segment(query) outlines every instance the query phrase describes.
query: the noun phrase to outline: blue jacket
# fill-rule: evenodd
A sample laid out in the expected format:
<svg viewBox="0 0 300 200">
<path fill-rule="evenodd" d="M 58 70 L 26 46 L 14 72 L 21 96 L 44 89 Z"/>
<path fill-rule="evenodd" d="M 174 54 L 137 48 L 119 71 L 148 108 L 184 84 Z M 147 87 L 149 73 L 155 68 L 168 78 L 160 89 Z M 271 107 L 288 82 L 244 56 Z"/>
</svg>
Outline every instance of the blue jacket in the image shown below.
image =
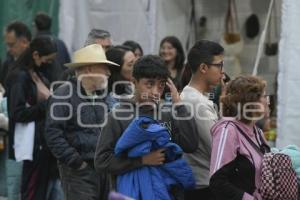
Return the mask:
<svg viewBox="0 0 300 200">
<path fill-rule="evenodd" d="M 128 172 L 122 175 L 118 176 L 117 183 L 117 190 L 121 193 L 137 200 L 169 200 L 173 199 L 169 194 L 171 187 L 175 185 L 185 189 L 193 188 L 195 183 L 191 168 L 188 165 L 181 157 L 182 155 L 182 149 L 176 144 L 171 142 L 170 136 L 167 129 L 151 118 L 147 117 L 140 117 L 133 120 L 133 121 L 124 132 L 116 144 L 115 151 L 116 156 L 126 153 L 128 157 L 141 157 L 155 150 L 162 148 L 166 149 L 165 156 L 166 154 L 166 160 L 164 164 L 159 166 L 145 166 Z"/>
</svg>

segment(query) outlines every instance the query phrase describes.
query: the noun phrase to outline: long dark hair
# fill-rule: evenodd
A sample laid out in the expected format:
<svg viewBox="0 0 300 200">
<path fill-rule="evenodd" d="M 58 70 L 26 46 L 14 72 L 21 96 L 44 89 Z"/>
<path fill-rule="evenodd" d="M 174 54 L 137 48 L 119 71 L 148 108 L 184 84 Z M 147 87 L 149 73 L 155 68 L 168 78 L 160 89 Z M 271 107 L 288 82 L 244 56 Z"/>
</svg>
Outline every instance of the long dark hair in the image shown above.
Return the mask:
<svg viewBox="0 0 300 200">
<path fill-rule="evenodd" d="M 35 63 L 33 58 L 32 53 L 36 51 L 39 53 L 39 56 L 44 56 L 53 53 L 57 52 L 57 49 L 56 44 L 51 37 L 47 36 L 39 36 L 32 40 L 29 47 L 20 55 L 20 56 L 12 67 L 13 68 L 9 69 L 8 74 L 5 80 L 5 85 L 9 85 L 10 80 L 17 74 L 18 74 L 18 71 L 23 70 L 27 71 L 34 68 L 35 67 Z"/>
<path fill-rule="evenodd" d="M 111 92 L 113 88 L 112 88 L 114 83 L 117 81 L 123 81 L 125 80 L 123 76 L 122 78 L 121 71 L 122 67 L 124 63 L 124 57 L 127 51 L 133 51 L 128 47 L 123 45 L 119 45 L 111 48 L 106 51 L 106 55 L 107 59 L 120 65 L 120 67 L 110 67 L 111 75 L 108 81 L 108 92 Z M 125 85 L 120 85 L 120 84 L 114 89 L 117 91 L 113 91 L 117 94 L 120 95 L 125 93 Z"/>
<path fill-rule="evenodd" d="M 30 45 L 21 55 L 17 60 L 15 65 L 13 69 L 17 69 L 24 68 L 28 70 L 34 68 L 35 65 L 34 60 L 32 56 L 33 52 L 37 51 L 39 55 L 40 56 L 44 56 L 57 52 L 57 47 L 55 42 L 51 37 L 47 36 L 39 36 L 32 40 L 32 41 L 30 44 Z"/>
<path fill-rule="evenodd" d="M 177 71 L 178 75 L 179 74 L 181 73 L 184 66 L 185 56 L 183 47 L 181 43 L 177 37 L 173 36 L 168 36 L 164 38 L 163 38 L 161 42 L 160 43 L 160 49 L 164 43 L 167 42 L 171 44 L 176 50 L 177 53 L 176 54 L 175 66 L 174 66 Z"/>
<path fill-rule="evenodd" d="M 143 50 L 141 46 L 137 42 L 130 40 L 128 40 L 124 42 L 123 45 L 130 47 L 134 53 L 136 50 L 137 49 L 139 49 L 141 53 L 141 56 L 143 56 Z"/>
</svg>

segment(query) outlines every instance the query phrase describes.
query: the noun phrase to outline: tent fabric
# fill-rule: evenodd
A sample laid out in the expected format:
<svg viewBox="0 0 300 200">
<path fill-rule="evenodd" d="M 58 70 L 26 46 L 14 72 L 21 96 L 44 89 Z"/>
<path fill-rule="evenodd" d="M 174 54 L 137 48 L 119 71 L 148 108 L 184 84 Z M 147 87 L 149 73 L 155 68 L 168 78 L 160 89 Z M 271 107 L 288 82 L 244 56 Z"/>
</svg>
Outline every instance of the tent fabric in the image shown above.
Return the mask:
<svg viewBox="0 0 300 200">
<path fill-rule="evenodd" d="M 72 52 L 82 47 L 89 31 L 93 28 L 108 30 L 112 35 L 113 45 L 121 44 L 127 40 L 133 40 L 139 43 L 143 49 L 145 54 L 157 54 L 160 42 L 166 35 L 175 35 L 185 44 L 190 24 L 189 23 L 190 1 L 174 0 L 166 0 L 162 1 L 154 0 L 123 0 L 125 1 L 113 0 L 108 1 L 100 0 L 87 1 L 75 0 L 60 0 L 59 21 L 59 36 L 67 45 L 69 52 Z"/>
<path fill-rule="evenodd" d="M 133 0 L 128 3 L 128 1 L 120 1 L 116 0 L 106 1 L 99 0 L 93 1 L 71 0 L 60 0 L 59 25 L 59 36 L 66 44 L 69 51 L 73 52 L 83 46 L 89 32 L 93 28 L 108 30 L 112 34 L 113 44 L 121 44 L 126 40 L 134 40 L 141 44 L 145 53 L 149 53 L 154 47 L 156 36 L 156 0 Z"/>
<path fill-rule="evenodd" d="M 290 144 L 295 144 L 300 146 L 300 129 L 299 125 L 300 117 L 300 106 L 299 102 L 300 96 L 300 92 L 299 88 L 300 84 L 300 69 L 298 66 L 300 62 L 300 37 L 299 39 L 300 31 L 299 23 L 300 15 L 300 0 L 284 0 L 282 3 L 282 16 L 281 37 L 279 45 L 279 62 L 278 85 L 278 116 L 277 120 L 278 134 L 276 146 L 280 148 L 284 147 Z"/>
<path fill-rule="evenodd" d="M 7 24 L 15 20 L 19 20 L 23 22 L 31 29 L 32 29 L 33 18 L 37 12 L 42 11 L 48 13 L 52 18 L 52 34 L 53 32 L 56 36 L 58 32 L 58 22 L 59 4 L 59 0 L 45 0 L 41 1 L 35 0 L 6 0 L 4 1 L 0 1 L 0 11 L 1 15 L 0 20 L 0 27 L 4 28 L 0 31 L 3 31 Z M 3 62 L 6 54 L 4 40 L 0 40 L 0 53 Z"/>
</svg>

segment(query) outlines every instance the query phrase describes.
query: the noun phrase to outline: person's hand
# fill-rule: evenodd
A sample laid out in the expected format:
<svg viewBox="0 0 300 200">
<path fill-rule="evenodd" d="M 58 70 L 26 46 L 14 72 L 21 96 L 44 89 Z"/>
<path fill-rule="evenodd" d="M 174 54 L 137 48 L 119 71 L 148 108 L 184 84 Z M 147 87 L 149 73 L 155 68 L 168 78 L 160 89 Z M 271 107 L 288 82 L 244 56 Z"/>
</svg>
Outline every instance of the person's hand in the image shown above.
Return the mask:
<svg viewBox="0 0 300 200">
<path fill-rule="evenodd" d="M 3 95 L 5 92 L 5 90 L 1 83 L 0 84 L 0 93 Z"/>
<path fill-rule="evenodd" d="M 165 152 L 164 154 L 165 149 L 159 149 L 155 151 L 153 151 L 150 153 L 142 157 L 142 164 L 145 165 L 162 165 L 165 160 Z"/>
<path fill-rule="evenodd" d="M 226 89 L 226 84 L 224 80 L 225 79 L 225 74 L 223 74 L 224 77 L 222 78 L 220 82 L 221 90 L 221 96 L 225 95 Z"/>
<path fill-rule="evenodd" d="M 50 95 L 50 91 L 49 90 L 45 85 L 40 78 L 36 73 L 37 72 L 32 72 L 30 73 L 32 78 L 32 79 L 35 83 L 37 88 L 37 96 L 38 102 L 43 101 L 48 99 Z"/>
<path fill-rule="evenodd" d="M 179 103 L 181 100 L 180 96 L 176 87 L 173 82 L 169 77 L 166 83 L 167 86 L 169 87 L 172 99 L 172 102 L 175 103 Z"/>
<path fill-rule="evenodd" d="M 84 161 L 81 165 L 77 170 L 81 170 L 85 169 L 88 165 L 87 162 Z"/>
</svg>

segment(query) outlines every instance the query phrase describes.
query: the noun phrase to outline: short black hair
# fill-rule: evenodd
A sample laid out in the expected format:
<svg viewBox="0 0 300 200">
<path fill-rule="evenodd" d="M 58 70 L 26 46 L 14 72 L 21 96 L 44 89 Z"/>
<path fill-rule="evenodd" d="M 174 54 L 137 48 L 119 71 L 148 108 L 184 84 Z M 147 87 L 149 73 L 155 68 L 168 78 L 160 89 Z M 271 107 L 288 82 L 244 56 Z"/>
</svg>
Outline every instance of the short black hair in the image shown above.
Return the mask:
<svg viewBox="0 0 300 200">
<path fill-rule="evenodd" d="M 215 42 L 207 40 L 201 40 L 195 43 L 195 44 L 190 50 L 188 54 L 188 65 L 191 69 L 192 73 L 195 73 L 199 67 L 202 63 L 211 63 L 213 60 L 214 56 L 222 55 L 224 52 L 224 48 L 219 44 Z"/>
<path fill-rule="evenodd" d="M 126 41 L 122 44 L 131 48 L 133 52 L 137 49 L 139 49 L 141 52 L 142 57 L 143 55 L 143 50 L 141 46 L 137 42 L 130 40 L 128 40 Z"/>
<path fill-rule="evenodd" d="M 7 25 L 6 30 L 7 34 L 8 33 L 13 31 L 15 34 L 16 38 L 20 38 L 23 37 L 27 39 L 29 41 L 31 41 L 31 33 L 28 27 L 23 23 L 19 21 L 15 21 Z"/>
<path fill-rule="evenodd" d="M 42 35 L 34 38 L 31 42 L 29 46 L 21 55 L 16 61 L 14 66 L 12 70 L 18 69 L 22 68 L 29 69 L 33 68 L 35 65 L 34 60 L 32 54 L 36 51 L 38 52 L 39 56 L 44 56 L 52 54 L 57 52 L 57 48 L 56 43 L 53 39 L 52 37 Z"/>
<path fill-rule="evenodd" d="M 137 60 L 135 64 L 134 63 L 133 73 L 133 77 L 137 80 L 139 80 L 143 78 L 165 79 L 166 79 L 170 77 L 170 72 L 169 72 L 165 63 L 159 56 L 153 55 L 146 55 Z"/>
<path fill-rule="evenodd" d="M 41 31 L 49 31 L 51 28 L 52 20 L 50 16 L 43 12 L 38 12 L 40 13 L 37 13 L 34 19 L 35 24 L 38 30 Z"/>
</svg>

